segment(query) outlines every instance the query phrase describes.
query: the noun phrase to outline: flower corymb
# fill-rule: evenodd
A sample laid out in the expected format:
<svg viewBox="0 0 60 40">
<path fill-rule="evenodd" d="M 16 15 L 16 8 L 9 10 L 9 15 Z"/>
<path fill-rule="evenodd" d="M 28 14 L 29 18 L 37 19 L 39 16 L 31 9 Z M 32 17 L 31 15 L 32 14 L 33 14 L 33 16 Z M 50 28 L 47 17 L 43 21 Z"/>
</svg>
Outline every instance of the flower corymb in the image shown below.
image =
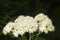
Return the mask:
<svg viewBox="0 0 60 40">
<path fill-rule="evenodd" d="M 46 15 L 42 13 L 39 14 L 34 17 L 34 18 L 30 16 L 25 16 L 21 15 L 17 17 L 19 18 L 15 18 L 17 19 L 13 22 L 10 22 L 6 24 L 6 25 L 3 29 L 3 34 L 7 35 L 8 33 L 12 32 L 12 34 L 16 37 L 20 36 L 19 35 L 23 36 L 26 32 L 31 33 L 33 33 L 37 31 L 42 32 L 48 33 L 50 30 L 50 32 L 55 30 L 55 28 L 53 24 L 52 25 L 52 20 Z"/>
</svg>

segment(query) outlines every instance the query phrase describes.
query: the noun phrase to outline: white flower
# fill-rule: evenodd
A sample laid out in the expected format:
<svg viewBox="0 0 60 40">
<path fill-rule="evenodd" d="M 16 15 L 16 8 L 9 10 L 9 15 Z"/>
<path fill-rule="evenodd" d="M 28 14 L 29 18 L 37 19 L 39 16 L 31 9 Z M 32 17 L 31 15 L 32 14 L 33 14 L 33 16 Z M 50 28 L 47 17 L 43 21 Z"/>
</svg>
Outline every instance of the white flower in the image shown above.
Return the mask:
<svg viewBox="0 0 60 40">
<path fill-rule="evenodd" d="M 15 23 L 17 23 L 18 28 L 19 26 L 21 31 L 20 30 L 20 35 L 21 33 L 24 34 L 22 33 L 27 32 L 32 33 L 36 31 L 38 27 L 37 22 L 33 19 L 35 18 L 28 16 L 24 16 L 26 17 L 20 16 L 22 17 L 18 17 L 18 19 L 15 20 Z M 20 20 L 20 18 L 21 18 L 21 19 Z M 23 19 L 25 20 L 22 20 Z M 16 21 L 17 20 L 17 22 Z"/>
<path fill-rule="evenodd" d="M 48 33 L 48 27 L 49 29 L 48 25 L 49 27 L 49 21 L 47 20 L 42 21 L 39 25 L 39 30 L 43 32 Z"/>
<path fill-rule="evenodd" d="M 10 33 L 8 32 L 12 32 L 15 37 L 18 37 L 18 35 L 24 36 L 22 35 L 25 34 L 27 32 L 32 33 L 36 31 L 37 31 L 38 27 L 38 25 L 36 21 L 33 17 L 27 16 L 22 16 L 22 15 L 18 17 L 14 22 L 10 22 L 4 27 L 3 32 L 5 34 Z"/>
<path fill-rule="evenodd" d="M 48 30 L 50 31 L 54 31 L 55 29 L 54 24 L 53 26 L 52 24 L 48 26 Z"/>
<path fill-rule="evenodd" d="M 13 30 L 12 32 L 15 37 L 18 37 L 18 31 L 17 30 Z"/>
<path fill-rule="evenodd" d="M 13 22 L 11 22 L 7 23 L 7 25 L 3 28 L 3 32 L 5 35 L 11 31 L 13 26 L 14 26 Z"/>
<path fill-rule="evenodd" d="M 5 35 L 10 32 L 11 29 L 8 27 L 4 27 L 3 32 Z"/>
<path fill-rule="evenodd" d="M 3 28 L 3 32 L 6 36 L 6 34 L 12 32 L 12 33 L 15 37 L 19 37 L 17 36 L 19 35 L 23 36 L 26 32 L 33 33 L 36 31 L 37 31 L 38 28 L 40 32 L 43 32 L 48 33 L 50 31 L 54 31 L 55 29 L 52 23 L 51 19 L 49 19 L 47 15 L 45 15 L 42 13 L 41 13 L 36 16 L 35 17 L 35 18 L 28 16 L 24 16 L 22 15 L 17 18 L 14 22 L 11 22 L 7 23 L 7 25 Z"/>
<path fill-rule="evenodd" d="M 29 29 L 27 29 L 29 33 L 33 33 L 33 32 L 37 31 L 38 27 L 38 25 L 36 21 L 33 17 L 27 16 L 26 15 L 25 21 L 26 27 Z"/>
<path fill-rule="evenodd" d="M 21 15 L 19 16 L 18 17 L 15 21 L 15 22 L 19 22 L 24 21 L 25 17 L 26 16 Z"/>
<path fill-rule="evenodd" d="M 39 29 L 39 31 L 47 33 L 50 31 L 54 31 L 55 29 L 52 23 L 51 19 L 49 19 L 47 15 L 45 15 L 42 13 L 38 14 L 36 17 L 35 15 L 35 19 L 38 23 Z"/>
<path fill-rule="evenodd" d="M 23 24 L 24 21 L 20 21 L 22 22 L 17 22 L 15 23 L 16 27 L 14 27 L 14 30 L 17 30 L 19 35 L 23 36 L 23 35 L 26 31 L 24 29 L 25 26 Z"/>
<path fill-rule="evenodd" d="M 46 14 L 45 16 L 43 13 L 41 13 L 35 16 L 35 20 L 40 22 L 44 20 L 46 18 L 48 18 Z"/>
</svg>

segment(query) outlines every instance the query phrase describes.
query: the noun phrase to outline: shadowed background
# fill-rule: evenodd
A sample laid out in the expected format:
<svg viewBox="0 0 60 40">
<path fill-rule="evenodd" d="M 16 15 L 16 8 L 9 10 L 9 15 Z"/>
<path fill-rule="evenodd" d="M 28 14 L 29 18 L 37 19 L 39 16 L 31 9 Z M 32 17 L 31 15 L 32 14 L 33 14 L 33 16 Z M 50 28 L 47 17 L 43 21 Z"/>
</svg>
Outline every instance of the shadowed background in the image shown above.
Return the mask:
<svg viewBox="0 0 60 40">
<path fill-rule="evenodd" d="M 42 36 L 42 34 L 38 37 L 41 37 L 42 40 L 45 39 L 48 40 L 60 40 L 60 0 L 0 0 L 0 40 L 17 40 L 17 38 L 13 38 L 9 36 L 6 36 L 2 34 L 2 30 L 3 28 L 6 24 L 7 23 L 10 21 L 14 21 L 19 15 L 28 15 L 33 17 L 39 13 L 42 13 L 40 12 L 44 13 L 49 16 L 50 19 L 52 19 L 54 26 L 55 24 L 55 28 L 56 30 L 55 31 L 47 34 L 43 34 Z M 43 38 L 44 39 L 42 39 L 42 38 Z M 18 38 L 18 40 L 19 40 L 19 39 Z M 23 40 L 23 39 L 22 38 L 22 40 Z"/>
</svg>

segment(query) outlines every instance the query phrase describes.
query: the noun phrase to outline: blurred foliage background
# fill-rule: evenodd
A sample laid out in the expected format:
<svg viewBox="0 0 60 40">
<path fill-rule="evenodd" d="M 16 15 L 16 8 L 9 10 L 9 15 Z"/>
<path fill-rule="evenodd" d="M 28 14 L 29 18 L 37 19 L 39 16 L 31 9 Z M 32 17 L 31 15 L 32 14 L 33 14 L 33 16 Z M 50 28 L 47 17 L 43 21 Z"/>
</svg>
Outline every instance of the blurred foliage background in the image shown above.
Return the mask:
<svg viewBox="0 0 60 40">
<path fill-rule="evenodd" d="M 10 21 L 14 21 L 19 15 L 26 15 L 33 16 L 33 17 L 39 13 L 43 12 L 44 13 L 48 15 L 52 20 L 54 25 L 55 25 L 55 29 L 57 29 L 55 31 L 51 33 L 45 34 L 44 33 L 38 36 L 40 37 L 39 40 L 60 40 L 60 0 L 0 0 L 0 40 L 25 40 L 27 38 L 24 37 L 23 39 L 19 38 L 20 39 L 14 38 L 13 38 L 7 35 L 8 36 L 3 35 L 2 32 L 3 27 Z"/>
</svg>

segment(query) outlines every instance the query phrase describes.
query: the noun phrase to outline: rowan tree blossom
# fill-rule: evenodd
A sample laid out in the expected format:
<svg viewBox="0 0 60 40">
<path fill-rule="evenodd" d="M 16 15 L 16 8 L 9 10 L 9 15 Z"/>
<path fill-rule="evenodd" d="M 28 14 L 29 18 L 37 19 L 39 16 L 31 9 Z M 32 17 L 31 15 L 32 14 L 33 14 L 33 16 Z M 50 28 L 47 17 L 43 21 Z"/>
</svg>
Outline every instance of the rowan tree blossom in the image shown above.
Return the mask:
<svg viewBox="0 0 60 40">
<path fill-rule="evenodd" d="M 51 19 L 46 15 L 42 13 L 39 14 L 34 17 L 36 18 L 34 18 L 30 16 L 25 16 L 21 15 L 17 17 L 19 18 L 15 18 L 17 19 L 13 22 L 10 22 L 6 24 L 6 25 L 3 29 L 3 34 L 7 35 L 8 33 L 12 32 L 12 34 L 16 37 L 20 36 L 19 35 L 23 36 L 26 32 L 33 33 L 37 31 L 38 29 L 41 33 L 42 32 L 48 33 L 50 31 L 54 31 L 55 29 L 54 25 L 52 23 Z"/>
<path fill-rule="evenodd" d="M 22 15 L 18 17 L 14 22 L 10 22 L 4 27 L 3 32 L 5 34 L 12 32 L 12 34 L 16 37 L 18 37 L 18 35 L 24 36 L 22 35 L 25 34 L 27 32 L 32 33 L 36 31 L 37 31 L 38 27 L 38 25 L 36 21 L 33 17 L 27 16 L 22 16 Z"/>
<path fill-rule="evenodd" d="M 43 14 L 44 13 L 39 13 L 39 14 L 35 16 L 35 20 L 39 22 L 41 22 L 47 18 L 48 18 L 48 16 Z"/>
<path fill-rule="evenodd" d="M 12 30 L 12 34 L 16 37 L 18 37 L 18 35 L 19 35 L 17 30 Z"/>
<path fill-rule="evenodd" d="M 35 15 L 35 19 L 38 23 L 39 29 L 39 31 L 43 32 L 48 33 L 48 31 L 54 31 L 55 29 L 50 18 L 46 15 L 42 13 L 38 14 L 36 17 Z"/>
<path fill-rule="evenodd" d="M 17 16 L 19 17 L 15 19 L 15 22 L 20 22 L 24 21 L 25 17 L 26 16 L 21 15 L 19 16 Z"/>
<path fill-rule="evenodd" d="M 5 27 L 3 28 L 3 32 L 6 36 L 8 32 L 9 33 L 12 29 L 14 25 L 14 23 L 12 22 L 8 22 L 10 23 L 7 23 Z"/>
<path fill-rule="evenodd" d="M 26 15 L 25 22 L 27 28 L 28 26 L 28 32 L 31 33 L 35 32 L 38 28 L 38 25 L 36 21 L 33 17 L 27 16 Z"/>
<path fill-rule="evenodd" d="M 38 26 L 36 21 L 35 21 L 33 17 L 28 16 L 22 17 L 24 16 L 19 16 L 15 21 L 15 23 L 19 24 L 17 26 L 21 27 L 21 29 L 25 31 L 22 32 L 27 32 L 32 33 L 37 30 Z"/>
</svg>

